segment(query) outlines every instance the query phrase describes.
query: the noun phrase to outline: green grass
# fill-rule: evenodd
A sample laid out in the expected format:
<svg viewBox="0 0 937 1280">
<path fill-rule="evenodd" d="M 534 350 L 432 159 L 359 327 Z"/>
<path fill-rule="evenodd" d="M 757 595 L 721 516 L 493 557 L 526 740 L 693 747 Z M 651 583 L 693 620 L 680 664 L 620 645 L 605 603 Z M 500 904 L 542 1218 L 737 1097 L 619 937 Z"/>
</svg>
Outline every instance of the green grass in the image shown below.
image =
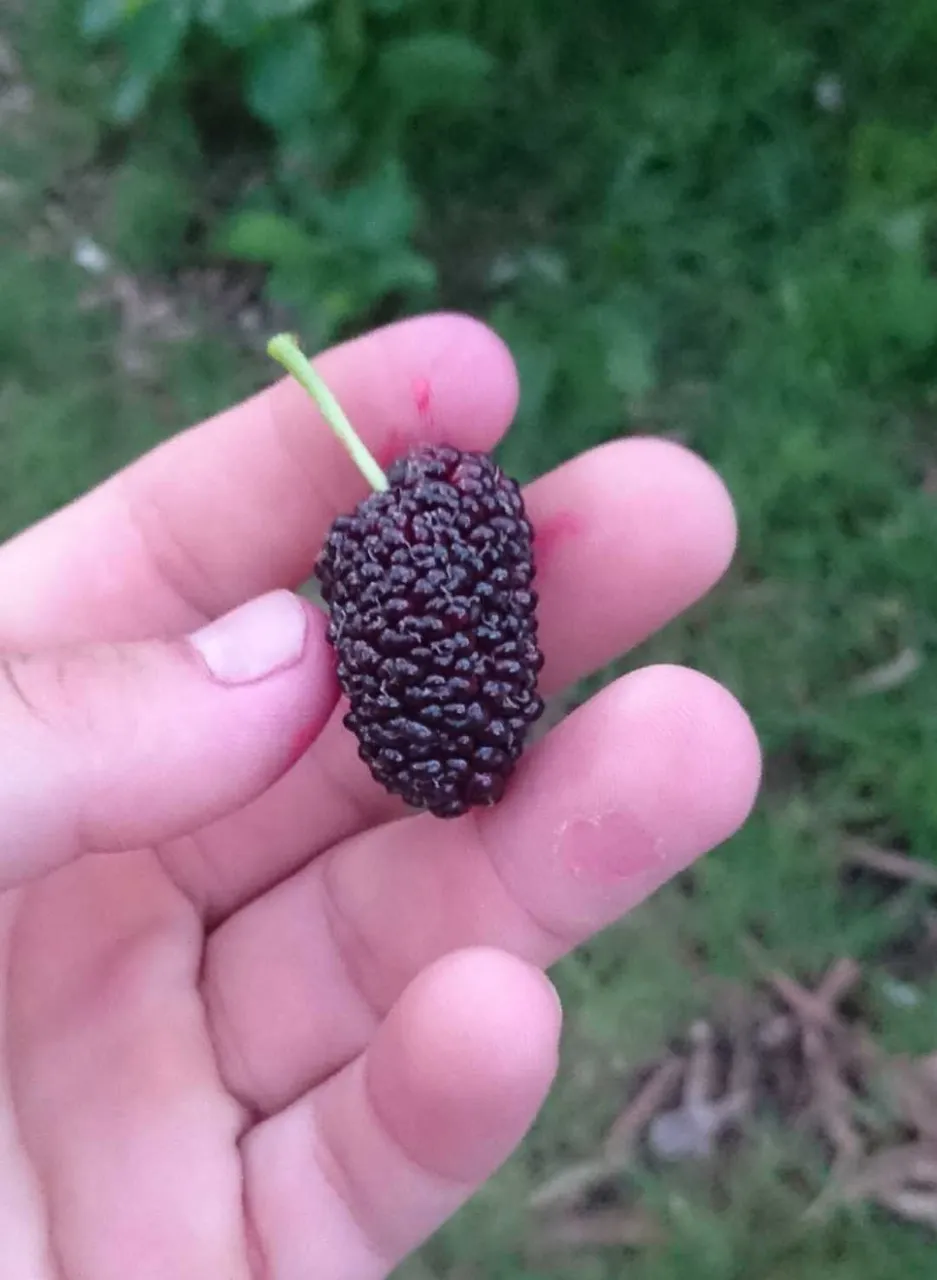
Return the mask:
<svg viewBox="0 0 937 1280">
<path fill-rule="evenodd" d="M 614 1249 L 530 1262 L 524 1201 L 535 1177 L 589 1150 L 620 1105 L 613 1081 L 756 975 L 741 939 L 757 935 L 777 966 L 809 978 L 844 953 L 867 966 L 867 1017 L 888 1048 L 935 1050 L 934 975 L 924 976 L 911 1009 L 889 998 L 888 949 L 923 909 L 918 896 L 888 914 L 873 893 L 843 884 L 841 838 L 855 833 L 937 862 L 937 573 L 937 499 L 928 485 L 937 450 L 937 89 L 937 1 L 919 0 L 887 9 L 862 1 L 754 5 L 602 2 L 501 5 L 479 2 L 437 8 L 518 68 L 501 76 L 483 111 L 443 123 L 422 117 L 408 134 L 404 157 L 423 207 L 418 239 L 439 270 L 441 301 L 485 314 L 511 344 L 522 372 L 523 402 L 503 460 L 523 478 L 623 431 L 667 431 L 698 449 L 726 477 L 740 512 L 740 555 L 729 579 L 705 604 L 627 660 L 686 661 L 725 682 L 750 708 L 767 754 L 766 788 L 756 817 L 727 848 L 556 972 L 570 1015 L 563 1079 L 529 1143 L 483 1196 L 429 1246 L 419 1264 L 443 1274 L 524 1280 L 540 1277 L 762 1280 L 914 1277 L 929 1274 L 932 1242 L 917 1230 L 869 1212 L 805 1230 L 799 1215 L 822 1181 L 821 1153 L 765 1126 L 752 1132 L 718 1204 L 706 1179 L 668 1173 L 645 1192 L 666 1222 L 666 1243 L 628 1256 Z M 6 250 L 1 258 L 0 531 L 6 535 L 64 501 L 161 436 L 235 399 L 270 371 L 190 297 L 197 333 L 184 342 L 150 342 L 151 372 L 129 373 L 120 359 L 121 316 L 113 306 L 88 307 L 89 275 L 71 261 L 69 232 L 49 214 L 60 205 L 150 289 L 205 261 L 219 207 L 198 183 L 206 145 L 172 104 L 116 138 L 105 122 L 113 67 L 77 51 L 59 4 L 22 11 L 17 35 L 33 109 L 1 134 L 7 183 L 0 208 Z M 861 680 L 909 650 L 918 664 L 898 687 L 868 694 Z M 239 172 L 241 139 L 219 154 L 211 161 Z"/>
</svg>

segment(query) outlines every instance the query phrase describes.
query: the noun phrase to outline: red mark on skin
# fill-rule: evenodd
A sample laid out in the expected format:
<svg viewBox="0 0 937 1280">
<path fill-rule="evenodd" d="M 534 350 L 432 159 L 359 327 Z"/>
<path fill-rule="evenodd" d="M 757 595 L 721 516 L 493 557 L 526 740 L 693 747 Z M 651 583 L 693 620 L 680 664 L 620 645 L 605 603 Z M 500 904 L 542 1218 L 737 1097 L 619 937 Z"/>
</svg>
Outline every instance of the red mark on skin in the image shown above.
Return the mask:
<svg viewBox="0 0 937 1280">
<path fill-rule="evenodd" d="M 431 386 L 428 380 L 422 378 L 412 381 L 412 393 L 420 424 L 421 434 L 425 440 L 435 438 L 435 426 L 432 408 L 432 397 Z M 384 469 L 388 468 L 393 462 L 407 453 L 413 444 L 413 433 L 392 429 L 376 451 L 377 460 Z"/>
<path fill-rule="evenodd" d="M 431 400 L 431 384 L 426 378 L 415 379 L 412 385 L 414 400 L 422 428 L 427 434 L 432 434 L 434 429 L 434 421 Z"/>
<path fill-rule="evenodd" d="M 625 811 L 618 811 L 592 818 L 581 818 L 570 821 L 562 830 L 559 842 L 561 859 L 577 879 L 608 887 L 618 884 L 630 883 L 640 891 L 645 891 L 665 878 L 667 859 L 659 841 L 631 814 Z"/>
<path fill-rule="evenodd" d="M 560 511 L 544 520 L 535 523 L 534 552 L 538 569 L 542 569 L 547 564 L 561 544 L 582 533 L 583 523 L 577 515 L 568 511 Z"/>
</svg>

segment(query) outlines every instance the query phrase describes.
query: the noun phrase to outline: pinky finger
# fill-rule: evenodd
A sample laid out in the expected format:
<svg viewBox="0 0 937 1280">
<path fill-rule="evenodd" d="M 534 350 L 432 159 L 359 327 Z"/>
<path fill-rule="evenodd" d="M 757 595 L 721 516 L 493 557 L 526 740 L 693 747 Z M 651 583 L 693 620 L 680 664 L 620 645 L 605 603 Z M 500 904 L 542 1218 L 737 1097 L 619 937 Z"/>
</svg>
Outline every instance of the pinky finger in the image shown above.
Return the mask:
<svg viewBox="0 0 937 1280">
<path fill-rule="evenodd" d="M 452 1215 L 513 1152 L 538 1113 L 555 1075 L 561 1015 L 554 989 L 540 971 L 505 953 L 479 948 L 449 954 L 422 973 L 405 991 L 364 1054 L 287 1109 L 256 1127 L 244 1140 L 246 1207 L 258 1274 L 278 1280 L 381 1280 Z"/>
</svg>

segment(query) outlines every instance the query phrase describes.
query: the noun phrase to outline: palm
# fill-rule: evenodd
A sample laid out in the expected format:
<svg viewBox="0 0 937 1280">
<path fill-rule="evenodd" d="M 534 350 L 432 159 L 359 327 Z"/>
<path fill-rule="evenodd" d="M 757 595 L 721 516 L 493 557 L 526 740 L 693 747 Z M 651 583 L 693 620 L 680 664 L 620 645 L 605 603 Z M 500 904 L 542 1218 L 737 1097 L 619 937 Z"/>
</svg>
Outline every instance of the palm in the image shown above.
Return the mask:
<svg viewBox="0 0 937 1280">
<path fill-rule="evenodd" d="M 549 988 L 536 971 L 614 919 L 737 825 L 752 802 L 758 755 L 745 717 L 720 687 L 682 670 L 661 668 L 635 673 L 591 701 L 531 752 L 501 807 L 451 823 L 402 814 L 369 780 L 336 713 L 310 748 L 293 726 L 277 776 L 248 788 L 239 807 L 151 850 L 86 857 L 0 899 L 0 968 L 6 974 L 0 1133 L 1 1280 L 223 1277 L 380 1277 L 423 1239 L 511 1152 L 539 1106 L 554 1069 L 557 1014 Z M 7 645 L 40 646 L 60 638 L 118 638 L 180 629 L 259 591 L 303 577 L 333 512 L 355 500 L 355 477 L 302 398 L 284 386 L 144 461 L 119 481 L 0 552 L 0 585 L 30 580 L 32 610 L 0 591 Z M 732 512 L 717 479 L 691 455 L 661 442 L 625 441 L 576 461 L 533 486 L 547 691 L 556 690 L 622 652 L 692 602 L 718 577 L 732 548 Z M 508 421 L 514 392 L 502 350 L 477 326 L 435 318 L 391 330 L 331 355 L 330 381 L 377 448 L 402 426 L 411 437 L 426 431 L 409 393 L 416 374 L 435 387 L 435 430 L 468 447 L 489 448 Z M 119 592 L 89 571 L 97 548 L 127 544 Z M 84 550 L 66 564 L 70 591 L 62 592 L 64 543 Z M 132 512 L 132 528 L 115 527 L 115 509 Z"/>
<path fill-rule="evenodd" d="M 17 1137 L 0 1162 L 0 1203 L 19 1207 L 6 1234 L 0 1273 L 7 1280 L 59 1280 L 59 1276 L 248 1276 L 240 1192 L 238 1141 L 245 1114 L 221 1083 L 197 983 L 203 934 L 196 911 L 174 886 L 151 853 L 81 861 L 26 889 L 10 891 L 0 899 L 0 950 L 8 957 L 0 1131 Z"/>
</svg>

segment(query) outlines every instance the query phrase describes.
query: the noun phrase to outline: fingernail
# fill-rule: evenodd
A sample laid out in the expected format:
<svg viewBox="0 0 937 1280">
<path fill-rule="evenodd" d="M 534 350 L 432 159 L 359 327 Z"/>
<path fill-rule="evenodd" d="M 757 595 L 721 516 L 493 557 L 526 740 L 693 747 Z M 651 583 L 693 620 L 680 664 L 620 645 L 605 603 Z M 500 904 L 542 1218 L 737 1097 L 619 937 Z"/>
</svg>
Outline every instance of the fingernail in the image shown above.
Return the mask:
<svg viewBox="0 0 937 1280">
<path fill-rule="evenodd" d="M 189 640 L 200 655 L 214 678 L 226 684 L 241 685 L 261 680 L 298 662 L 304 652 L 308 622 L 306 610 L 300 598 L 286 590 L 271 593 L 252 600 L 194 633 Z"/>
</svg>

